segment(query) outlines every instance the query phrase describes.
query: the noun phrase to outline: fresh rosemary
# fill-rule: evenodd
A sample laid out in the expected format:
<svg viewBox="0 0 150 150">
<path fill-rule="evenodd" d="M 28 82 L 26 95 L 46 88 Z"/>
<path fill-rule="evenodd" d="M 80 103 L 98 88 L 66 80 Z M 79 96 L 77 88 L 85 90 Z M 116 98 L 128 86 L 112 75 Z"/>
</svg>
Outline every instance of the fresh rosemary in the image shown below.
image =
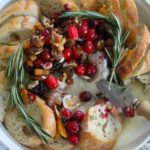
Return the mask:
<svg viewBox="0 0 150 150">
<path fill-rule="evenodd" d="M 10 90 L 10 95 L 9 106 L 16 106 L 24 121 L 26 125 L 29 130 L 29 131 L 33 131 L 36 133 L 40 140 L 46 142 L 47 144 L 51 144 L 49 138 L 52 138 L 51 135 L 50 135 L 44 131 L 36 121 L 25 112 L 24 107 L 23 101 L 22 101 L 18 86 L 20 85 L 18 84 L 24 84 L 25 82 L 25 72 L 23 62 L 24 64 L 24 57 L 23 48 L 23 44 L 18 44 L 20 45 L 17 45 L 16 51 L 15 51 L 8 64 L 6 71 L 6 76 L 8 80 L 7 84 L 11 87 Z M 5 45 L 9 45 L 7 44 L 2 44 Z M 13 43 L 12 45 L 14 45 Z M 11 46 L 10 44 L 9 46 Z"/>
<path fill-rule="evenodd" d="M 107 54 L 109 59 L 112 66 L 111 77 L 110 75 L 109 84 L 109 89 L 113 79 L 118 84 L 117 76 L 116 73 L 116 69 L 119 63 L 126 53 L 124 51 L 124 43 L 126 40 L 130 32 L 130 31 L 123 35 L 122 30 L 120 23 L 118 19 L 113 13 L 109 16 L 105 16 L 97 12 L 85 11 L 77 12 L 73 12 L 69 11 L 71 12 L 65 12 L 58 18 L 64 18 L 68 17 L 79 16 L 83 18 L 84 19 L 88 18 L 95 19 L 101 19 L 107 22 L 109 25 L 107 29 L 110 34 L 111 35 L 114 42 L 113 51 L 114 52 L 113 57 L 110 52 L 105 48 L 105 50 Z"/>
</svg>

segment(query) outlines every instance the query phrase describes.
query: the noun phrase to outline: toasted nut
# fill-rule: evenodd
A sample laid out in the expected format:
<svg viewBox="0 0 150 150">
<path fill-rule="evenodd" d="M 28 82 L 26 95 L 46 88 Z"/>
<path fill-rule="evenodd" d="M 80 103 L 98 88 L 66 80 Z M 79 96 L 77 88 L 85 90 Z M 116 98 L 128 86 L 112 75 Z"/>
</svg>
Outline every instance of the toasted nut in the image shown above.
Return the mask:
<svg viewBox="0 0 150 150">
<path fill-rule="evenodd" d="M 45 80 L 47 77 L 46 75 L 37 75 L 35 76 L 30 76 L 31 79 L 41 81 Z"/>
<path fill-rule="evenodd" d="M 34 35 L 32 39 L 33 42 L 36 47 L 39 48 L 44 46 L 44 37 L 41 37 L 37 35 Z"/>
<path fill-rule="evenodd" d="M 33 62 L 29 60 L 25 61 L 27 62 L 27 65 L 32 67 L 33 66 Z"/>
<path fill-rule="evenodd" d="M 100 40 L 96 43 L 98 44 L 96 45 L 98 50 L 101 51 L 104 49 L 104 40 Z"/>
<path fill-rule="evenodd" d="M 27 52 L 30 56 L 30 54 L 34 55 L 38 55 L 43 52 L 43 48 L 35 48 L 31 49 L 28 51 Z"/>
<path fill-rule="evenodd" d="M 67 134 L 66 130 L 60 118 L 58 118 L 57 121 L 58 130 L 61 136 L 65 138 L 69 137 L 67 135 Z"/>
<path fill-rule="evenodd" d="M 30 102 L 28 95 L 28 91 L 24 89 L 25 90 L 21 90 L 21 96 L 23 100 L 24 103 L 27 104 Z"/>
<path fill-rule="evenodd" d="M 47 70 L 39 69 L 35 69 L 34 72 L 35 75 L 49 75 L 49 71 Z"/>
<path fill-rule="evenodd" d="M 29 58 L 32 62 L 36 60 L 37 58 L 37 56 L 32 54 L 28 56 L 30 57 Z"/>
<path fill-rule="evenodd" d="M 29 40 L 27 41 L 23 44 L 24 51 L 25 50 L 30 50 L 28 49 L 32 48 L 32 44 L 30 40 Z"/>
<path fill-rule="evenodd" d="M 45 29 L 41 22 L 37 22 L 35 25 L 35 27 L 37 30 L 41 30 L 40 31 Z"/>
<path fill-rule="evenodd" d="M 39 81 L 34 81 L 28 85 L 28 89 L 32 89 L 33 88 L 39 84 Z"/>
</svg>

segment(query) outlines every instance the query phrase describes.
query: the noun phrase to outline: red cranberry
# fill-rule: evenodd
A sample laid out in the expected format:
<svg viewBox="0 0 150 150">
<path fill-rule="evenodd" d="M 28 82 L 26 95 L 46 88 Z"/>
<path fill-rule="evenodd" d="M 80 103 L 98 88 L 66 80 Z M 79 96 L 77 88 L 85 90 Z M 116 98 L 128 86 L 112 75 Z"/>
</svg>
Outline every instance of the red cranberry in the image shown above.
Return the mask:
<svg viewBox="0 0 150 150">
<path fill-rule="evenodd" d="M 46 37 L 47 36 L 50 34 L 49 30 L 45 29 L 41 31 L 40 32 L 41 35 Z"/>
<path fill-rule="evenodd" d="M 46 45 L 49 45 L 50 44 L 51 36 L 49 35 L 45 37 L 44 41 Z"/>
<path fill-rule="evenodd" d="M 78 133 L 80 128 L 79 123 L 76 121 L 72 121 L 68 123 L 67 128 L 70 133 L 75 134 L 73 133 Z"/>
<path fill-rule="evenodd" d="M 48 50 L 44 49 L 44 51 L 42 53 L 42 58 L 45 60 L 49 60 L 50 58 L 50 52 Z"/>
<path fill-rule="evenodd" d="M 75 59 L 79 59 L 80 58 L 82 54 L 82 50 L 78 49 L 75 49 L 74 47 L 73 54 L 73 55 Z"/>
<path fill-rule="evenodd" d="M 89 32 L 88 26 L 82 25 L 81 25 L 78 30 L 79 30 L 79 33 L 81 37 L 86 37 L 88 34 L 88 30 Z"/>
<path fill-rule="evenodd" d="M 86 39 L 89 41 L 95 40 L 97 37 L 97 35 L 95 29 L 90 29 L 89 31 Z"/>
<path fill-rule="evenodd" d="M 71 58 L 73 52 L 71 48 L 66 48 L 63 52 L 63 53 L 65 60 L 67 60 Z"/>
<path fill-rule="evenodd" d="M 94 48 L 93 42 L 91 41 L 86 41 L 85 46 L 85 51 L 90 54 L 91 53 L 93 52 Z"/>
<path fill-rule="evenodd" d="M 78 136 L 76 135 L 71 135 L 68 139 L 69 143 L 73 145 L 77 145 L 78 144 L 80 140 Z"/>
<path fill-rule="evenodd" d="M 36 59 L 34 62 L 34 66 L 40 68 L 43 66 L 44 62 L 44 60 L 39 58 L 40 59 Z"/>
<path fill-rule="evenodd" d="M 36 100 L 36 95 L 32 93 L 29 93 L 29 97 L 32 102 L 35 102 Z"/>
<path fill-rule="evenodd" d="M 58 80 L 53 76 L 49 76 L 46 80 L 46 82 L 49 88 L 54 89 L 56 89 L 57 88 L 59 84 L 58 85 Z"/>
<path fill-rule="evenodd" d="M 84 66 L 82 65 L 78 65 L 75 70 L 75 73 L 79 76 L 83 76 L 84 75 L 86 71 Z"/>
<path fill-rule="evenodd" d="M 58 19 L 59 13 L 55 12 L 51 15 L 51 19 L 52 18 L 56 21 L 54 22 L 58 22 Z"/>
<path fill-rule="evenodd" d="M 92 99 L 92 95 L 91 92 L 87 91 L 85 91 L 79 94 L 81 95 L 79 96 L 80 100 L 81 101 L 86 102 L 91 100 Z"/>
<path fill-rule="evenodd" d="M 85 115 L 86 114 L 82 111 L 79 110 L 75 112 L 73 116 L 73 119 L 77 121 L 82 121 Z"/>
<path fill-rule="evenodd" d="M 78 31 L 76 27 L 77 26 L 71 26 L 68 30 L 69 37 L 72 39 L 77 40 L 78 38 Z"/>
<path fill-rule="evenodd" d="M 62 117 L 65 119 L 67 119 L 67 120 L 71 118 L 72 117 L 72 113 L 69 109 L 65 108 L 62 108 L 60 112 Z"/>
<path fill-rule="evenodd" d="M 86 70 L 86 72 L 87 76 L 92 77 L 97 73 L 97 67 L 94 65 L 89 65 Z"/>
<path fill-rule="evenodd" d="M 129 106 L 128 105 L 125 109 L 126 116 L 129 117 L 134 117 L 135 115 L 135 109 Z"/>
<path fill-rule="evenodd" d="M 89 25 L 88 20 L 83 20 L 82 23 L 83 26 L 87 26 L 88 28 Z"/>
<path fill-rule="evenodd" d="M 99 20 L 95 19 L 91 21 L 93 22 L 91 24 L 93 28 L 94 26 L 94 28 L 98 26 L 99 24 Z"/>
<path fill-rule="evenodd" d="M 65 11 L 71 11 L 70 7 L 69 9 L 69 4 L 67 3 L 65 4 L 64 5 Z"/>
</svg>

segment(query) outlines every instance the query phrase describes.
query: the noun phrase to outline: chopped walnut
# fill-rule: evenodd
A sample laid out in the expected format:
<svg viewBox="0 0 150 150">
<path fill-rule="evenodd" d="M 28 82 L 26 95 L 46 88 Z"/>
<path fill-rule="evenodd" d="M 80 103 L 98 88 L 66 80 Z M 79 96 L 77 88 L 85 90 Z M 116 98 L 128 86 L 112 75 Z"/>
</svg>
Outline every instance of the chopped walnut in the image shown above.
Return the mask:
<svg viewBox="0 0 150 150">
<path fill-rule="evenodd" d="M 96 45 L 97 49 L 97 50 L 102 51 L 104 48 L 104 40 L 101 40 L 97 41 Z"/>
<path fill-rule="evenodd" d="M 50 19 L 44 16 L 43 17 L 42 15 L 41 20 L 43 24 L 46 28 L 53 28 L 54 26 L 54 25 Z"/>
<path fill-rule="evenodd" d="M 44 45 L 44 37 L 39 35 L 33 35 L 32 40 L 32 42 L 34 45 L 35 46 L 38 48 L 45 46 Z"/>
<path fill-rule="evenodd" d="M 77 67 L 77 63 L 75 62 L 67 63 L 69 62 L 64 62 L 62 66 L 64 70 L 65 69 L 69 70 L 75 67 Z"/>
</svg>

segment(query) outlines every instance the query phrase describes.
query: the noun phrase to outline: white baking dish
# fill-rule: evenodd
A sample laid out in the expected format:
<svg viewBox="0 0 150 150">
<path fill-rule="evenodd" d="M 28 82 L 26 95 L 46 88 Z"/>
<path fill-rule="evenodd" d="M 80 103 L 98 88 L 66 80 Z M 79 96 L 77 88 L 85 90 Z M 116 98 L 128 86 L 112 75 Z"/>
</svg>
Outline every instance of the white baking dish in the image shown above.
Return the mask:
<svg viewBox="0 0 150 150">
<path fill-rule="evenodd" d="M 123 132 L 116 145 L 114 148 L 114 150 L 131 150 L 138 149 L 143 145 L 149 140 L 150 140 L 150 121 L 149 123 L 146 119 L 139 117 L 135 117 L 134 119 L 130 120 L 128 120 L 128 122 L 125 126 L 123 130 Z M 3 126 L 4 125 L 0 124 L 0 141 L 10 150 L 27 150 L 29 149 L 19 144 L 9 135 L 7 131 Z M 150 0 L 135 0 L 137 4 L 140 19 L 140 23 L 142 23 L 146 24 L 149 28 L 150 30 L 150 18 L 149 20 L 150 12 Z M 11 3 L 18 0 L 0 0 L 0 11 L 4 10 L 2 9 L 4 8 Z M 150 101 L 150 97 L 146 99 Z M 139 86 L 139 89 L 137 90 L 142 90 Z M 139 95 L 139 98 L 143 96 Z M 150 148 L 148 149 L 150 150 Z"/>
</svg>

